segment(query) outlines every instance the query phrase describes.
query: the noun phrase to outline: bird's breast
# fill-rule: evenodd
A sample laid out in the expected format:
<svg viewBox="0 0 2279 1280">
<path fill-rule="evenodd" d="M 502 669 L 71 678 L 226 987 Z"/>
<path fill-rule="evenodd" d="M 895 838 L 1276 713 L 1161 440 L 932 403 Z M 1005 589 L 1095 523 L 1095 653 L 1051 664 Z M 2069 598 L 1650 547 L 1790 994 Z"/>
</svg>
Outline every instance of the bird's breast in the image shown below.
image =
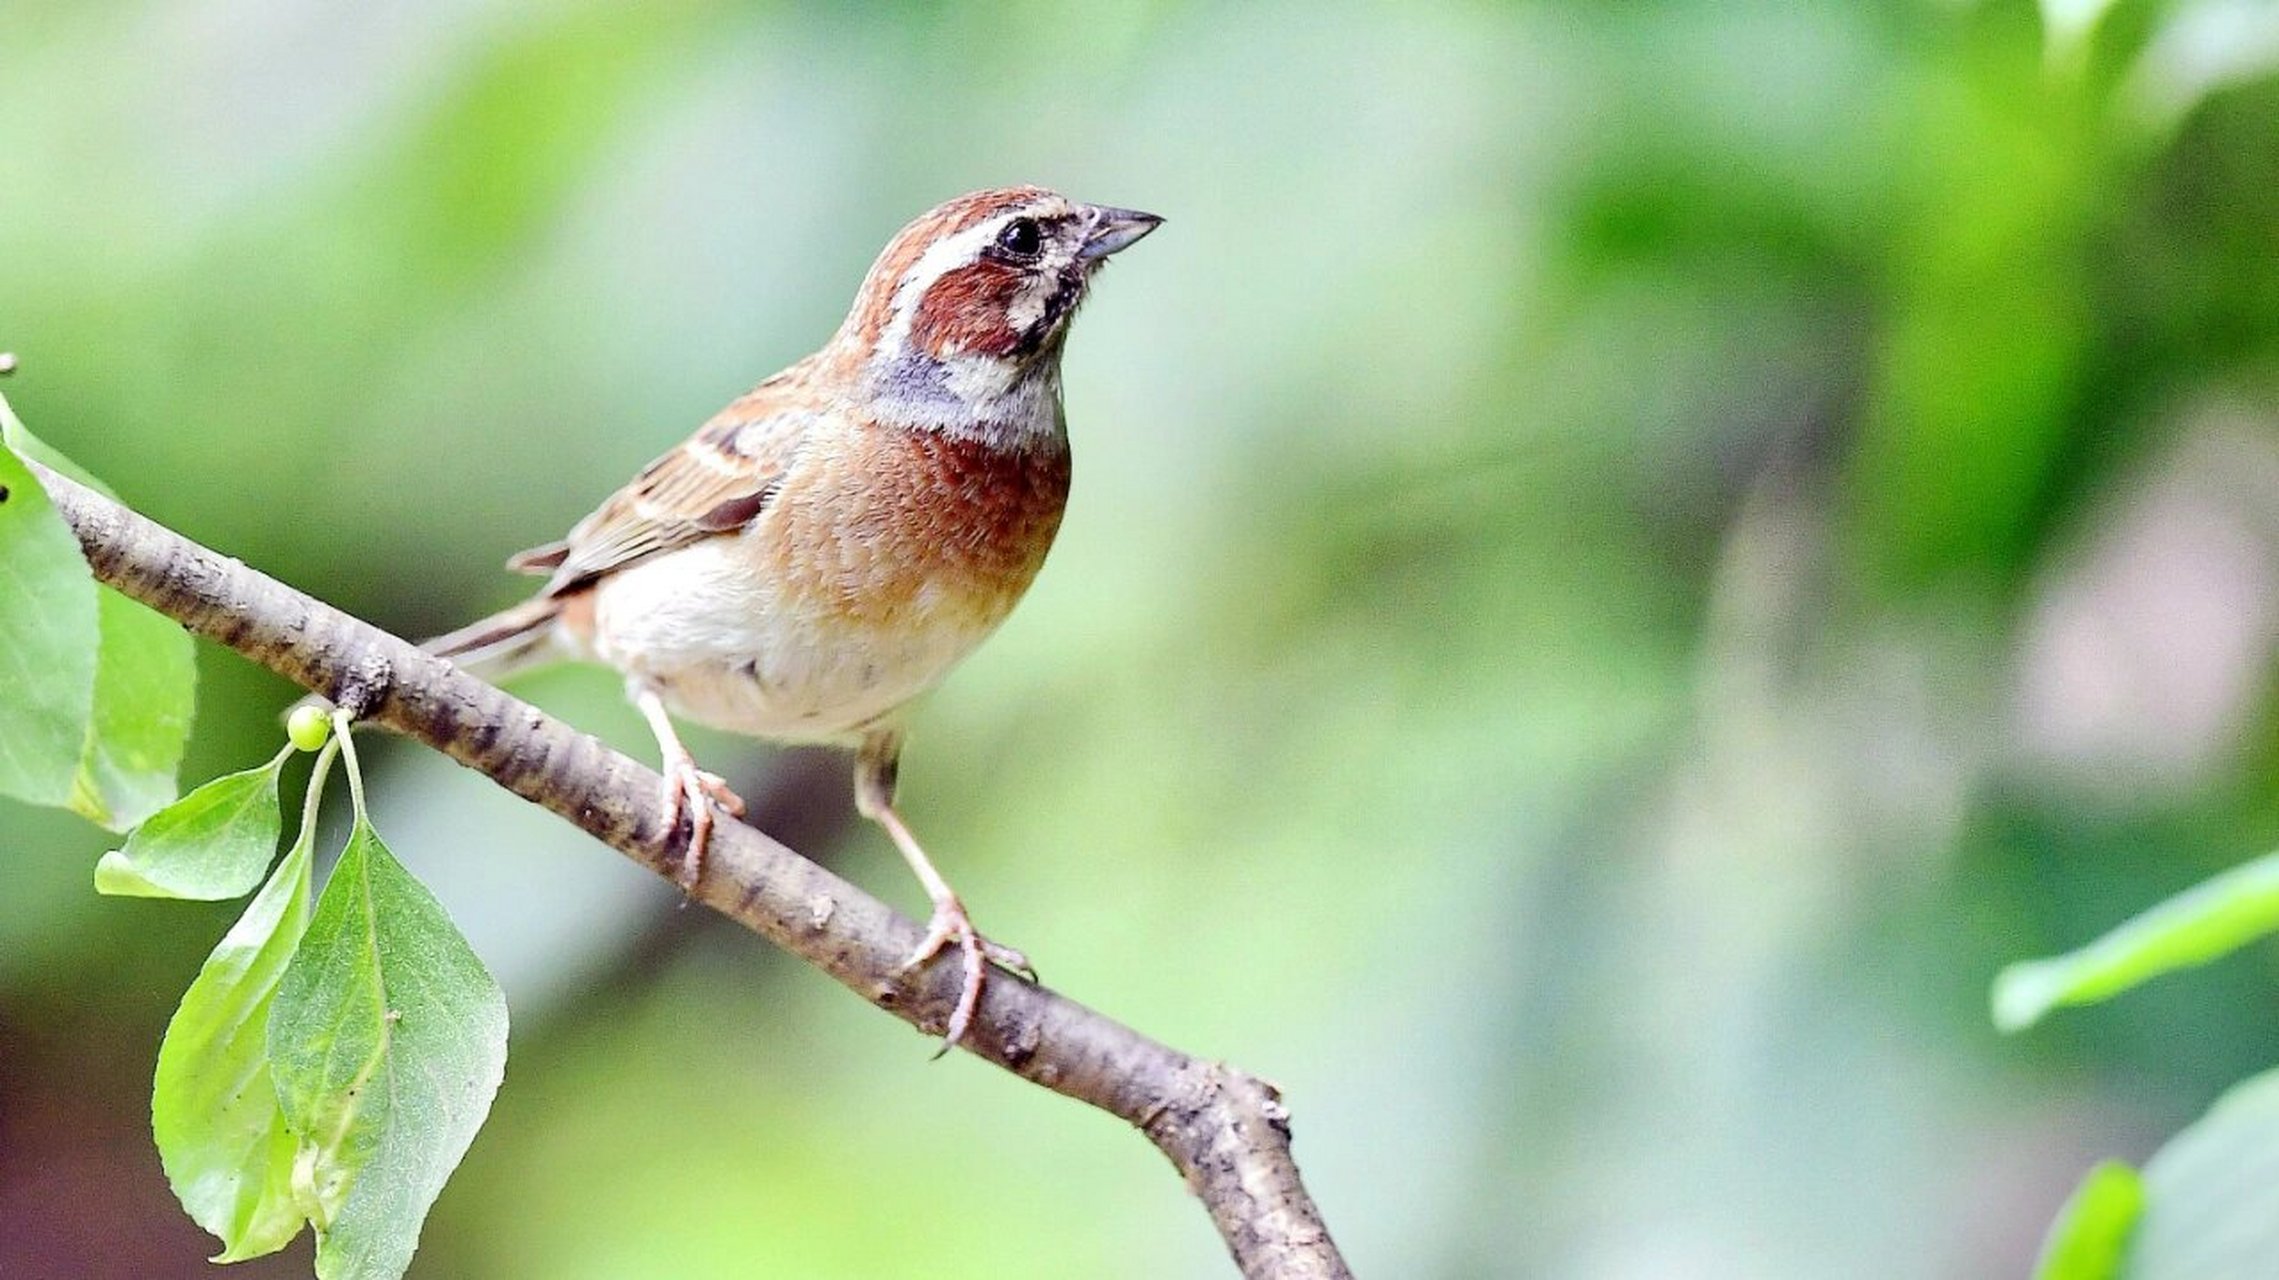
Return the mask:
<svg viewBox="0 0 2279 1280">
<path fill-rule="evenodd" d="M 863 425 L 811 442 L 765 511 L 740 534 L 702 542 L 609 576 L 597 590 L 596 655 L 658 686 L 682 714 L 720 728 L 778 738 L 831 740 L 880 721 L 932 686 L 1001 623 L 1039 571 L 1061 519 L 1071 474 L 1066 447 L 1013 451 L 942 433 Z"/>
<path fill-rule="evenodd" d="M 1033 581 L 1059 527 L 1071 482 L 1070 458 L 1063 440 L 1015 451 L 949 432 L 865 424 L 812 450 L 749 537 L 789 596 L 851 628 L 995 627 Z"/>
</svg>

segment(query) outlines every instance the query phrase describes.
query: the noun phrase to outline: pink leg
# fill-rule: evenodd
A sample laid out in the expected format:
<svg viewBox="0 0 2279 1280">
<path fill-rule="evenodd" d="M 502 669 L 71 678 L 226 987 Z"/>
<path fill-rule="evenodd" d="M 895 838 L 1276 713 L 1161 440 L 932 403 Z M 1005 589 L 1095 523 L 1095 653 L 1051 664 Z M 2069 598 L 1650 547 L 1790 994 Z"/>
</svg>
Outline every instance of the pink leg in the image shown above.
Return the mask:
<svg viewBox="0 0 2279 1280">
<path fill-rule="evenodd" d="M 648 720 L 661 750 L 663 781 L 662 803 L 667 815 L 667 836 L 679 827 L 684 816 L 688 819 L 689 835 L 677 877 L 685 893 L 693 893 L 700 878 L 705 853 L 714 824 L 713 806 L 717 806 L 733 817 L 742 817 L 746 805 L 719 776 L 697 768 L 691 754 L 681 742 L 658 693 L 648 686 L 636 684 L 631 687 L 632 698 Z"/>
<path fill-rule="evenodd" d="M 892 803 L 901 738 L 898 731 L 880 731 L 865 739 L 857 759 L 855 792 L 858 811 L 884 828 L 928 893 L 933 908 L 926 935 L 902 967 L 906 970 L 922 965 L 953 944 L 965 955 L 966 971 L 960 997 L 945 1030 L 939 1056 L 960 1042 L 975 1014 L 990 963 L 1036 981 L 1035 969 L 1021 952 L 987 940 L 976 931 L 958 897 L 936 869 Z"/>
</svg>

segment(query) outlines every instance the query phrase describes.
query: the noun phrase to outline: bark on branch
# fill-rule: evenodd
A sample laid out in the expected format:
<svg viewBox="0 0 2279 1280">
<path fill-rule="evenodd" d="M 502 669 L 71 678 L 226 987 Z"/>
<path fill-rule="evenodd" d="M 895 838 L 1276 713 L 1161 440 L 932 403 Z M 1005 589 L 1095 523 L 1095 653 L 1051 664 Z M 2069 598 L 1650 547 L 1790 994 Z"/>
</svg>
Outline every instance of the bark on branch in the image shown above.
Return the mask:
<svg viewBox="0 0 2279 1280">
<path fill-rule="evenodd" d="M 670 880 L 678 863 L 667 846 L 658 774 L 586 735 L 397 638 L 181 536 L 46 468 L 32 465 L 101 581 L 377 724 L 416 739 L 569 821 Z M 1041 1086 L 1109 1112 L 1139 1127 L 1175 1165 L 1204 1204 L 1243 1274 L 1256 1280 L 1322 1280 L 1350 1276 L 1290 1155 L 1289 1117 L 1272 1085 L 1227 1065 L 1189 1057 L 1054 992 L 1002 976 L 987 984 L 977 1017 L 960 1047 Z M 815 966 L 869 1002 L 931 1035 L 940 1035 L 958 994 L 958 965 L 938 963 L 909 976 L 896 970 L 921 939 L 922 927 L 870 895 L 749 826 L 724 820 L 714 834 L 694 897 Z"/>
</svg>

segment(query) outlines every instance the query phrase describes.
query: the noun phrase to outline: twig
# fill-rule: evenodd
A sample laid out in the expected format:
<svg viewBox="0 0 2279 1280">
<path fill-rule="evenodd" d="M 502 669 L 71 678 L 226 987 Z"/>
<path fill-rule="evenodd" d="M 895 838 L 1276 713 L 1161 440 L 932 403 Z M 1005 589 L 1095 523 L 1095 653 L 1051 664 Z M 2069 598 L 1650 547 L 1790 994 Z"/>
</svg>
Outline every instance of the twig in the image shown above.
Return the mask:
<svg viewBox="0 0 2279 1280">
<path fill-rule="evenodd" d="M 657 774 L 596 740 L 397 638 L 205 548 L 35 463 L 34 472 L 76 533 L 99 580 L 373 722 L 420 741 L 574 823 L 662 877 L 675 876 Z M 1243 1274 L 1253 1280 L 1329 1280 L 1350 1275 L 1291 1159 L 1288 1114 L 1272 1085 L 1230 1066 L 1191 1058 L 1056 993 L 1002 976 L 986 985 L 980 1011 L 961 1047 L 1041 1086 L 1112 1113 L 1139 1127 L 1176 1166 L 1205 1205 Z M 958 967 L 939 963 L 913 975 L 897 971 L 923 933 L 918 923 L 747 825 L 724 821 L 714 833 L 694 897 L 812 964 L 870 1002 L 932 1035 L 940 1034 L 958 995 Z"/>
</svg>

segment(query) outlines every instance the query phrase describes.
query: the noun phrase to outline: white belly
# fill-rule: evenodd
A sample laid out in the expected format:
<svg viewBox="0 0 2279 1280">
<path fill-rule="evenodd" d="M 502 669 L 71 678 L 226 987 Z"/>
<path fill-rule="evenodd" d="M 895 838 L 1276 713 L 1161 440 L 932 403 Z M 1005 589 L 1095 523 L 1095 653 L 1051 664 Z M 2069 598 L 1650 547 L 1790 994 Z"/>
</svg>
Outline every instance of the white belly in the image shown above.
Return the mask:
<svg viewBox="0 0 2279 1280">
<path fill-rule="evenodd" d="M 595 590 L 594 656 L 656 687 L 676 713 L 696 722 L 737 733 L 788 741 L 842 741 L 883 720 L 934 685 L 996 626 L 922 592 L 890 626 L 860 625 L 804 601 L 785 598 L 765 576 L 751 573 L 738 538 L 718 538 L 631 566 L 604 578 Z"/>
</svg>

